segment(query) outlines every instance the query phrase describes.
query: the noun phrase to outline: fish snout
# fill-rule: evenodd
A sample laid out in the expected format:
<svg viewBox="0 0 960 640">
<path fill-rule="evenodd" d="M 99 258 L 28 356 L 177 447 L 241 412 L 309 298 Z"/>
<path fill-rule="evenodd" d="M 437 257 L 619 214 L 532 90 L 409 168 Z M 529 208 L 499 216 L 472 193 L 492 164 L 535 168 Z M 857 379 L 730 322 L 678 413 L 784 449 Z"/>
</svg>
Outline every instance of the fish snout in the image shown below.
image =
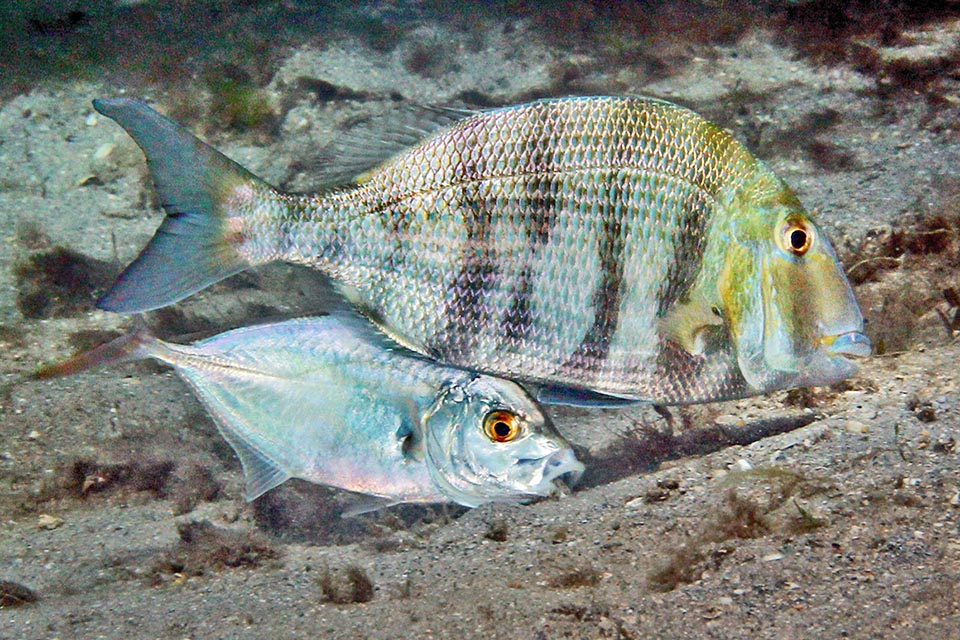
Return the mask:
<svg viewBox="0 0 960 640">
<path fill-rule="evenodd" d="M 577 459 L 572 449 L 566 448 L 553 453 L 546 461 L 544 466 L 542 486 L 553 485 L 556 492 L 567 493 L 578 483 L 585 469 L 584 464 Z"/>
<path fill-rule="evenodd" d="M 868 337 L 859 331 L 850 331 L 843 333 L 823 336 L 820 340 L 821 345 L 829 355 L 848 357 L 866 357 L 872 354 L 872 344 Z"/>
</svg>

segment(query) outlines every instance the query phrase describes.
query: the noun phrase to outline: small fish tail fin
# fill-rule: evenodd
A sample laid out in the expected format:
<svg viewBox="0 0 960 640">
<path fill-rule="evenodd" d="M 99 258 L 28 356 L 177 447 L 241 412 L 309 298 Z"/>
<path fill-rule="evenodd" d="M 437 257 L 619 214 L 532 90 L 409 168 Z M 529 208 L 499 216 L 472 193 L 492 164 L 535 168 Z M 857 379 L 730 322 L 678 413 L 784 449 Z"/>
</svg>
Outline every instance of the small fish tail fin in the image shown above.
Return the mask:
<svg viewBox="0 0 960 640">
<path fill-rule="evenodd" d="M 241 253 L 240 246 L 248 240 L 243 213 L 250 210 L 257 195 L 273 189 L 258 178 L 194 136 L 182 127 L 140 102 L 125 98 L 93 100 L 94 108 L 123 127 L 144 152 L 161 202 L 167 216 L 148 245 L 120 276 L 112 288 L 97 303 L 98 308 L 119 313 L 141 312 L 166 306 L 252 265 L 252 261 Z"/>
<path fill-rule="evenodd" d="M 156 357 L 165 361 L 163 354 L 165 350 L 163 343 L 157 339 L 138 316 L 134 330 L 111 341 L 62 361 L 42 366 L 32 374 L 32 379 L 48 379 L 72 375 L 102 366 Z"/>
</svg>

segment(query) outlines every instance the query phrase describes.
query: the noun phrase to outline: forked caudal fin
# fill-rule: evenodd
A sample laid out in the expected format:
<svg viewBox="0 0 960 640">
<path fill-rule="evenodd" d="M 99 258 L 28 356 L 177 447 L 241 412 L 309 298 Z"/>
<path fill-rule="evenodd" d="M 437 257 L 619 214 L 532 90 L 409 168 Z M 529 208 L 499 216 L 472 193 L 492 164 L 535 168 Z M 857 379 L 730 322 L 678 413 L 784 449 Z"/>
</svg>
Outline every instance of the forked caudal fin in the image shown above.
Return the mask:
<svg viewBox="0 0 960 640">
<path fill-rule="evenodd" d="M 190 349 L 166 343 L 153 335 L 140 316 L 136 316 L 134 328 L 128 333 L 88 351 L 82 352 L 66 360 L 41 367 L 32 375 L 32 379 L 49 379 L 76 374 L 101 366 L 152 358 L 171 364 L 194 389 L 216 423 L 221 433 L 240 458 L 247 484 L 247 499 L 252 500 L 289 479 L 291 474 L 284 465 L 285 457 L 275 455 L 269 439 L 258 438 L 257 428 L 249 429 L 246 421 L 232 418 L 230 409 L 242 403 L 231 402 L 225 407 L 222 398 L 236 398 L 238 392 L 254 396 L 253 403 L 266 392 L 268 398 L 271 385 L 242 384 L 236 390 L 237 380 L 227 376 L 218 382 L 212 372 L 207 374 L 208 384 L 197 384 L 190 375 L 183 375 L 192 369 L 183 349 Z"/>
<path fill-rule="evenodd" d="M 145 359 L 153 357 L 163 360 L 164 346 L 146 326 L 141 316 L 137 316 L 132 331 L 128 333 L 88 351 L 82 352 L 66 360 L 43 366 L 32 374 L 33 379 L 49 379 L 77 374 L 100 366 Z"/>
<path fill-rule="evenodd" d="M 269 189 L 262 181 L 181 127 L 144 104 L 129 98 L 93 100 L 94 108 L 123 127 L 144 152 L 161 202 L 167 216 L 148 245 L 120 276 L 110 291 L 98 301 L 97 306 L 104 310 L 123 313 L 141 312 L 166 306 L 252 265 L 235 249 L 236 230 L 230 230 L 227 207 L 230 198 L 240 186 Z"/>
</svg>

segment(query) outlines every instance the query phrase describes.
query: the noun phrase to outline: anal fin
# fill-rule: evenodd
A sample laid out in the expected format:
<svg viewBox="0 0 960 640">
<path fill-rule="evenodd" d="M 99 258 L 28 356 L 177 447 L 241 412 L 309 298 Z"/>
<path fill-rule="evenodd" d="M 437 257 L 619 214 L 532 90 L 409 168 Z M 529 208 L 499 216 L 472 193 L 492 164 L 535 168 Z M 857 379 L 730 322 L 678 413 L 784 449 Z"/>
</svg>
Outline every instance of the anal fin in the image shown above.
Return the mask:
<svg viewBox="0 0 960 640">
<path fill-rule="evenodd" d="M 248 502 L 252 501 L 291 478 L 292 476 L 273 460 L 214 414 L 219 431 L 240 459 L 245 478 L 245 498 Z"/>
</svg>

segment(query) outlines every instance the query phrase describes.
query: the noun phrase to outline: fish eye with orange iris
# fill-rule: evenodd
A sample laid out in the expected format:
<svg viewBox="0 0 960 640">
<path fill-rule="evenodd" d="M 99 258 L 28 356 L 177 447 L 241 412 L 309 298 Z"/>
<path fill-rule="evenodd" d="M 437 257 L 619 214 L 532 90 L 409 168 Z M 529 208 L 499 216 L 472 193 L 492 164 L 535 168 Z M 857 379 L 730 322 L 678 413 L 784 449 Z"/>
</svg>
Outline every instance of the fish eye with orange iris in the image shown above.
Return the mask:
<svg viewBox="0 0 960 640">
<path fill-rule="evenodd" d="M 487 414 L 484 419 L 484 430 L 488 438 L 493 441 L 503 443 L 510 442 L 516 439 L 520 432 L 520 419 L 516 414 L 509 411 L 501 410 L 496 410 Z"/>
<path fill-rule="evenodd" d="M 792 254 L 799 257 L 804 255 L 809 250 L 813 240 L 813 233 L 803 220 L 792 219 L 787 221 L 783 228 L 782 241 L 786 249 Z"/>
</svg>

